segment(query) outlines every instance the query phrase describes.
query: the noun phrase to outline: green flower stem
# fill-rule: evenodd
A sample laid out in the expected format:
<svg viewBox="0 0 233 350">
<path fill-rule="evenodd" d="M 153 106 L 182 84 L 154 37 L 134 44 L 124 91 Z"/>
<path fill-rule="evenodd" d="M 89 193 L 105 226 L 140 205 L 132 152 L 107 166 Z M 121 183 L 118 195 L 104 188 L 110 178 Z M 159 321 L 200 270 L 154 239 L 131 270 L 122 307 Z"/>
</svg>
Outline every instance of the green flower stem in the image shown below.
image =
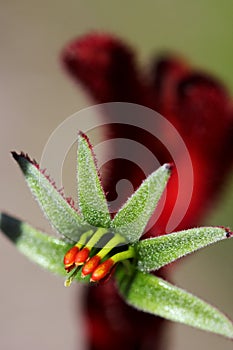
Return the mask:
<svg viewBox="0 0 233 350">
<path fill-rule="evenodd" d="M 118 262 L 133 258 L 135 257 L 135 250 L 131 245 L 126 251 L 120 252 L 112 256 L 111 259 L 112 259 L 114 263 L 118 263 Z"/>
<path fill-rule="evenodd" d="M 100 240 L 108 231 L 108 229 L 102 228 L 98 228 L 97 230 L 87 243 L 85 247 L 91 250 Z"/>
<path fill-rule="evenodd" d="M 107 243 L 97 254 L 100 258 L 101 259 L 105 257 L 113 248 L 122 243 L 125 243 L 125 239 L 121 236 L 119 234 L 115 234 L 113 238 L 108 242 Z"/>
<path fill-rule="evenodd" d="M 86 244 L 87 239 L 91 237 L 93 234 L 93 230 L 90 230 L 86 232 L 81 235 L 80 240 L 76 243 L 75 247 L 76 245 L 79 249 Z"/>
</svg>

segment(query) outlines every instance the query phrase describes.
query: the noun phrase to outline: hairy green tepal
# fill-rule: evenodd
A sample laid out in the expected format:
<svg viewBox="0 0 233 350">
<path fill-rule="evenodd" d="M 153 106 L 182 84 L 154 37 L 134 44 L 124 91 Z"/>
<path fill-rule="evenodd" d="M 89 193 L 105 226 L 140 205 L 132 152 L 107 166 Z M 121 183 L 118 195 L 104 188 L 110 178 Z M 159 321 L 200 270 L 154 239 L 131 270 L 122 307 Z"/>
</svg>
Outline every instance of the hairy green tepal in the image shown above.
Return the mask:
<svg viewBox="0 0 233 350">
<path fill-rule="evenodd" d="M 165 189 L 171 173 L 171 168 L 169 164 L 165 164 L 150 175 L 120 209 L 112 220 L 102 186 L 97 165 L 91 144 L 86 136 L 80 132 L 78 139 L 77 180 L 78 208 L 61 193 L 50 179 L 35 161 L 31 161 L 26 155 L 13 152 L 13 156 L 19 165 L 31 191 L 52 226 L 61 237 L 56 239 L 9 215 L 2 213 L 0 217 L 0 227 L 2 231 L 23 254 L 36 263 L 54 273 L 65 276 L 73 270 L 66 282 L 67 287 L 74 280 L 90 283 L 101 281 L 106 276 L 113 275 L 116 279 L 119 292 L 128 304 L 143 311 L 225 336 L 233 340 L 233 324 L 228 318 L 215 308 L 189 293 L 149 273 L 182 257 L 208 245 L 233 236 L 230 230 L 220 227 L 205 227 L 195 228 L 149 239 L 139 240 L 145 232 L 145 228 L 153 213 Z"/>
</svg>

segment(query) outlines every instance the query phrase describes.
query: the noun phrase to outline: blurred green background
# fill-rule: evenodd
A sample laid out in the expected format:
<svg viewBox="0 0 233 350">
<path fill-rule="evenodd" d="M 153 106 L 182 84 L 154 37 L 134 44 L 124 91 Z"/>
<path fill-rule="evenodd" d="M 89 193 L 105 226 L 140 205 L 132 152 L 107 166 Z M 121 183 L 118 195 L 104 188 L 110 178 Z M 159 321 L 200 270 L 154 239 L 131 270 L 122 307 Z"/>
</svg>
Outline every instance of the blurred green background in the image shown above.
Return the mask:
<svg viewBox="0 0 233 350">
<path fill-rule="evenodd" d="M 0 144 L 1 156 L 0 208 L 25 219 L 43 229 L 48 229 L 48 225 L 30 195 L 20 173 L 8 153 L 13 149 L 26 151 L 39 161 L 44 146 L 52 131 L 68 116 L 92 103 L 82 89 L 74 85 L 62 70 L 59 60 L 59 52 L 67 41 L 90 30 L 111 32 L 129 41 L 138 51 L 140 64 L 145 67 L 151 56 L 166 50 L 183 55 L 194 65 L 206 70 L 222 79 L 233 94 L 233 75 L 232 71 L 233 53 L 233 2 L 224 0 L 184 1 L 100 1 L 18 0 L 0 0 L 0 29 L 1 51 L 0 67 L 1 77 L 0 85 L 1 113 Z M 65 289 L 62 280 L 48 274 L 32 264 L 19 254 L 4 237 L 0 236 L 0 274 L 1 278 L 0 299 L 0 335 L 1 349 L 8 350 L 19 348 L 38 350 L 42 348 L 51 350 L 84 349 L 85 343 L 84 328 L 81 316 L 82 304 L 77 302 L 77 295 L 81 298 L 82 290 L 79 286 Z M 233 241 L 220 243 L 195 254 L 179 264 L 174 272 L 174 281 L 180 286 L 198 295 L 214 304 L 233 318 L 233 279 L 232 274 L 233 256 Z M 172 350 L 193 350 L 199 347 L 214 350 L 232 350 L 232 343 L 220 337 L 179 325 L 175 325 L 171 327 L 168 341 Z M 220 200 L 205 220 L 205 224 L 215 224 L 233 227 L 233 176 L 230 176 Z M 77 320 L 77 309 L 80 315 Z"/>
</svg>

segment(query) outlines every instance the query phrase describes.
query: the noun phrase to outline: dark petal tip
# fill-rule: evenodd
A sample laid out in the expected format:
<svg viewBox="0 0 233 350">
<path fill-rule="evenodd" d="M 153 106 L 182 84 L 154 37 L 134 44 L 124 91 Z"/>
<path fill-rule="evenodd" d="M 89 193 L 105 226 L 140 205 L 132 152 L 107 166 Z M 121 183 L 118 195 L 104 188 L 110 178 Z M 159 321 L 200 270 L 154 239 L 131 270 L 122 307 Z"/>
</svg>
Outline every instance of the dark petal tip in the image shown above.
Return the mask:
<svg viewBox="0 0 233 350">
<path fill-rule="evenodd" d="M 17 152 L 13 151 L 11 153 L 13 157 L 16 161 L 18 160 L 20 156 Z"/>
<path fill-rule="evenodd" d="M 11 152 L 11 153 L 13 157 L 17 162 L 22 158 L 26 160 L 32 164 L 38 167 L 38 163 L 34 159 L 32 160 L 27 153 L 22 152 L 18 153 L 14 151 Z"/>
<path fill-rule="evenodd" d="M 88 144 L 88 145 L 91 150 L 93 149 L 93 147 L 88 137 L 85 133 L 80 130 L 78 134 L 83 138 L 85 139 Z"/>
<path fill-rule="evenodd" d="M 173 171 L 174 167 L 175 167 L 173 163 L 167 163 L 165 167 L 166 167 L 166 168 L 169 172 L 170 173 Z"/>
<path fill-rule="evenodd" d="M 228 228 L 225 228 L 226 233 L 226 237 L 229 238 L 233 236 L 233 232 Z"/>
</svg>

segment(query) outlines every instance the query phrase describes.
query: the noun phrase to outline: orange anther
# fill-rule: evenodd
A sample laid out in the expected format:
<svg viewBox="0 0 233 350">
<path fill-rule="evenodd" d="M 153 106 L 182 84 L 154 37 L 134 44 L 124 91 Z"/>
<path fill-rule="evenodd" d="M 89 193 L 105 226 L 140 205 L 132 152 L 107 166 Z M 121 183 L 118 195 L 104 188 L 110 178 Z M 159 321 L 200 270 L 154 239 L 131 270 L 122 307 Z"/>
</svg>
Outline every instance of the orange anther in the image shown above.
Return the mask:
<svg viewBox="0 0 233 350">
<path fill-rule="evenodd" d="M 99 281 L 104 278 L 107 274 L 109 274 L 114 264 L 114 261 L 110 258 L 102 263 L 98 266 L 96 268 L 92 274 L 90 281 L 95 282 Z"/>
<path fill-rule="evenodd" d="M 89 256 L 90 250 L 88 248 L 84 248 L 78 252 L 75 258 L 75 264 L 76 266 L 81 265 L 83 265 L 85 263 Z"/>
<path fill-rule="evenodd" d="M 79 248 L 77 246 L 73 246 L 72 248 L 67 251 L 64 257 L 63 263 L 64 261 L 65 268 L 68 272 L 72 270 L 72 269 L 75 265 L 75 258 L 78 252 L 79 252 Z"/>
<path fill-rule="evenodd" d="M 101 259 L 98 255 L 96 255 L 91 258 L 91 259 L 86 262 L 82 269 L 82 275 L 85 276 L 93 272 L 98 265 Z"/>
</svg>

